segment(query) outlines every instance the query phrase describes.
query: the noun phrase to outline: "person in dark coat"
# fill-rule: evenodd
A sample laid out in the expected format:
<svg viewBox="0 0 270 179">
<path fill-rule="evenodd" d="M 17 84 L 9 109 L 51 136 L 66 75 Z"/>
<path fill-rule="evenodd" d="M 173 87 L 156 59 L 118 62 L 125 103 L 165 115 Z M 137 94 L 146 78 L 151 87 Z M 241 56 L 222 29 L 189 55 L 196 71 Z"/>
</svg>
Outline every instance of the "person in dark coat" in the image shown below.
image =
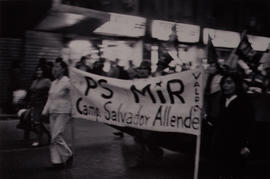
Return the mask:
<svg viewBox="0 0 270 179">
<path fill-rule="evenodd" d="M 221 94 L 220 83 L 221 79 L 224 73 L 223 74 L 219 66 L 216 62 L 212 62 L 214 63 L 210 63 L 208 68 L 207 69 L 207 76 L 205 85 L 204 96 L 204 113 L 205 111 L 204 119 L 202 122 L 202 131 L 203 129 L 202 136 L 201 150 L 203 154 L 209 155 L 210 154 L 211 138 L 218 116 L 220 112 L 220 101 L 222 93 Z"/>
<path fill-rule="evenodd" d="M 252 128 L 254 119 L 251 105 L 247 99 L 248 99 L 243 92 L 242 79 L 236 74 L 227 74 L 222 77 L 220 84 L 222 94 L 220 112 L 218 120 L 215 129 L 213 139 L 213 152 L 216 170 L 219 177 L 224 179 L 229 178 L 240 178 L 243 174 L 246 161 L 247 157 L 250 153 L 250 144 L 252 136 Z"/>
<path fill-rule="evenodd" d="M 47 134 L 49 141 L 50 139 L 50 135 L 48 130 L 44 127 L 41 114 L 42 110 L 45 105 L 47 100 L 48 94 L 51 84 L 51 80 L 50 80 L 46 70 L 48 69 L 44 66 L 38 66 L 36 69 L 35 80 L 33 81 L 29 90 L 30 96 L 30 105 L 32 109 L 32 118 L 35 130 L 37 134 L 37 139 L 32 144 L 33 147 L 36 147 L 40 145 L 43 133 Z"/>
</svg>

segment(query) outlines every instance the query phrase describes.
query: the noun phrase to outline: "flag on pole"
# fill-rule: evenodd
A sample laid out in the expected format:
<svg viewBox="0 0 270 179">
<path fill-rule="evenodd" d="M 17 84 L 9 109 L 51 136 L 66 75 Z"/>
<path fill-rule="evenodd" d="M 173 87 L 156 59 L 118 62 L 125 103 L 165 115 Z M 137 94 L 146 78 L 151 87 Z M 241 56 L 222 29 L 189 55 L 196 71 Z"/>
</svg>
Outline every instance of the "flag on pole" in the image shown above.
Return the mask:
<svg viewBox="0 0 270 179">
<path fill-rule="evenodd" d="M 228 58 L 225 62 L 224 64 L 226 65 L 231 69 L 236 69 L 237 65 L 239 59 L 235 52 L 236 52 L 236 47 L 231 53 Z"/>
<path fill-rule="evenodd" d="M 254 51 L 252 47 L 250 41 L 249 43 L 247 36 L 246 31 L 247 30 L 243 31 L 241 35 L 241 39 L 237 48 L 233 49 L 233 50 L 226 61 L 225 64 L 232 69 L 235 69 L 237 67 L 238 61 L 239 59 L 243 59 L 241 60 L 246 61 L 248 57 L 249 54 Z"/>
<path fill-rule="evenodd" d="M 216 50 L 212 42 L 212 39 L 208 33 L 208 39 L 207 50 L 208 62 L 209 64 L 213 63 L 217 63 L 217 58 L 218 58 Z"/>
<path fill-rule="evenodd" d="M 236 54 L 237 54 L 239 58 L 243 59 L 245 62 L 247 58 L 250 53 L 253 52 L 253 49 L 250 42 L 249 41 L 247 36 L 246 31 L 244 31 L 241 36 L 242 37 L 240 42 L 236 50 Z"/>
</svg>

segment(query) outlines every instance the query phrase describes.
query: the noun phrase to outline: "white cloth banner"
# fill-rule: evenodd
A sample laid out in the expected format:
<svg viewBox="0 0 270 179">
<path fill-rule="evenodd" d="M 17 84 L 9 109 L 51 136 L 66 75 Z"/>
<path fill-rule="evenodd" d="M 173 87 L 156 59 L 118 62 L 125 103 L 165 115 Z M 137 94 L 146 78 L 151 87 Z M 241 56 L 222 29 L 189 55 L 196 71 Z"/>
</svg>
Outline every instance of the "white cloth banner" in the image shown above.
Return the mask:
<svg viewBox="0 0 270 179">
<path fill-rule="evenodd" d="M 74 68 L 70 68 L 70 76 L 72 87 L 72 103 L 73 109 L 72 113 L 74 118 L 81 118 L 106 123 L 112 125 L 157 131 L 175 132 L 186 133 L 196 135 L 200 135 L 201 112 L 203 96 L 203 69 L 197 69 L 163 76 L 144 79 L 128 80 L 122 80 L 100 76 L 84 72 Z"/>
</svg>

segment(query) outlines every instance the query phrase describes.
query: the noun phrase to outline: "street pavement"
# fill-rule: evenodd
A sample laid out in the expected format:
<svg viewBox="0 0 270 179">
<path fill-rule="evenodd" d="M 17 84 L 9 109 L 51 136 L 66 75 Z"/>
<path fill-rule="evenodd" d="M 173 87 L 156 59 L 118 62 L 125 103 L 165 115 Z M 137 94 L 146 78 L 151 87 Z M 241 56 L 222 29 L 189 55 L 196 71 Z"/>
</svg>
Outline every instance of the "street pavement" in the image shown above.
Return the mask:
<svg viewBox="0 0 270 179">
<path fill-rule="evenodd" d="M 125 134 L 124 138 L 120 138 L 111 134 L 116 131 L 107 125 L 85 120 L 78 119 L 74 120 L 72 124 L 68 128 L 66 137 L 74 152 L 74 164 L 72 168 L 57 171 L 47 170 L 50 165 L 49 151 L 45 135 L 41 146 L 36 148 L 31 147 L 31 143 L 36 136 L 32 135 L 29 141 L 23 140 L 23 132 L 15 127 L 19 120 L 0 120 L 0 179 L 85 179 L 121 178 L 162 179 L 172 178 L 193 179 L 194 156 L 191 156 L 166 150 L 162 160 L 156 160 L 150 159 L 147 166 L 139 168 L 134 168 L 136 157 L 138 153 L 139 147 L 134 141 L 132 137 Z M 268 167 L 270 166 L 268 161 L 254 161 L 249 163 L 249 169 L 247 175 L 247 179 L 270 179 Z M 212 179 L 212 172 L 208 159 L 201 158 L 199 179 Z"/>
</svg>

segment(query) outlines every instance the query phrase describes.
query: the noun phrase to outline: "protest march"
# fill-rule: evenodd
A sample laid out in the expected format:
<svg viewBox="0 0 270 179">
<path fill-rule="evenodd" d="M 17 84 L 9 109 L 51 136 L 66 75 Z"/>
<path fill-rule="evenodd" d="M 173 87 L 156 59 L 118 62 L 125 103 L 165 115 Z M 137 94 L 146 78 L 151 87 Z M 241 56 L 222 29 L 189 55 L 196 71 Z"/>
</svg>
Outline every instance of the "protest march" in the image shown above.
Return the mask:
<svg viewBox="0 0 270 179">
<path fill-rule="evenodd" d="M 70 71 L 72 89 L 73 117 L 87 119 L 114 125 L 128 127 L 132 127 L 140 129 L 146 129 L 156 131 L 179 132 L 192 134 L 196 135 L 200 134 L 200 126 L 202 103 L 203 75 L 204 71 L 201 69 L 197 69 L 165 76 L 148 78 L 148 79 L 125 80 L 115 79 L 99 76 L 81 71 L 72 67 Z"/>
<path fill-rule="evenodd" d="M 29 0 L 11 1 L 0 1 L 1 10 L 0 47 L 0 81 L 2 85 L 0 96 L 0 162 L 0 179 L 23 178 L 65 178 L 70 179 L 93 178 L 142 178 L 245 179 L 268 179 L 270 162 L 270 23 L 270 0 L 231 0 L 219 2 L 211 0 L 200 1 L 176 0 L 120 0 L 69 0 L 33 1 Z"/>
</svg>

